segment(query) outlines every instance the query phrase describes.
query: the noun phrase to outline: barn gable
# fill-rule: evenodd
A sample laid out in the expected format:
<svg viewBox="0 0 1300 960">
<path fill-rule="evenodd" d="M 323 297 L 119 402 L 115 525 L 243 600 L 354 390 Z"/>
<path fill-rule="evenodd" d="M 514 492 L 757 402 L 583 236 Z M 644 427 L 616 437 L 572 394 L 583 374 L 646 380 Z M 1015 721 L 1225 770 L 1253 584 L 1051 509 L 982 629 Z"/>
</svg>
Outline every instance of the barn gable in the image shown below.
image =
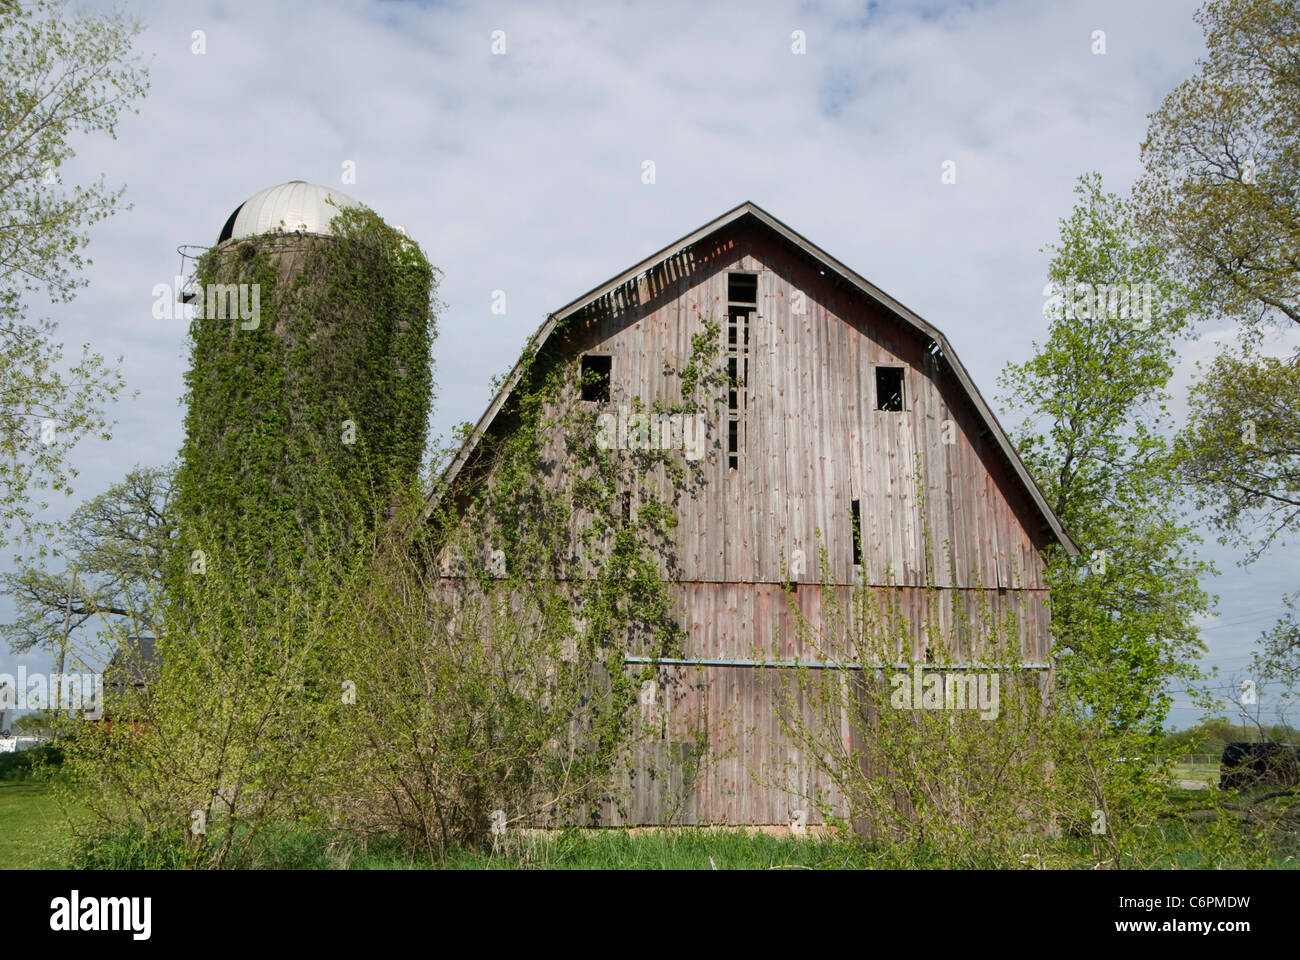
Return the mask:
<svg viewBox="0 0 1300 960">
<path fill-rule="evenodd" d="M 1021 674 L 1037 684 L 1050 684 L 1050 621 L 1043 549 L 1059 543 L 1071 556 L 1079 553 L 942 333 L 764 211 L 746 202 L 549 315 L 432 493 L 436 499 L 475 464 L 483 437 L 509 431 L 512 393 L 535 355 L 594 364 L 606 378 L 598 396 L 581 398 L 602 419 L 631 406 L 681 399 L 680 370 L 707 318 L 717 321 L 732 381 L 706 403 L 705 450 L 692 466 L 702 480 L 677 501 L 671 573 L 665 572 L 684 637 L 680 658 L 648 657 L 631 641 L 623 654 L 629 667 L 653 665 L 657 679 L 642 707 L 658 737 L 637 746 L 626 805 L 607 803 L 599 812 L 600 823 L 785 823 L 816 794 L 841 811 L 835 787 L 784 739 L 773 688 L 798 664 L 855 662 L 853 669 L 881 669 L 858 635 L 834 623 L 833 610 L 849 610 L 865 594 L 897 614 L 905 634 L 888 637 L 903 660 L 928 662 L 938 642 L 956 663 L 977 664 L 988 650 L 979 622 L 1014 621 Z M 707 749 L 699 755 L 695 734 L 707 733 Z M 662 466 L 647 482 L 663 490 Z"/>
<path fill-rule="evenodd" d="M 859 296 L 892 320 L 924 350 L 923 362 L 952 376 L 977 423 L 979 436 L 988 438 L 1009 480 L 1022 492 L 1025 505 L 1036 517 L 1044 540 L 1057 542 L 1073 557 L 1081 552 L 1061 524 L 998 421 L 942 332 L 861 276 L 757 206 L 747 201 L 553 312 L 530 340 L 525 353 L 532 357 L 547 346 L 560 322 L 585 313 L 589 316 L 629 316 L 671 296 L 674 282 L 689 274 L 695 266 L 723 252 L 717 248 L 738 230 L 759 230 L 787 252 L 815 268 L 832 288 L 844 290 L 846 296 Z M 519 360 L 449 466 L 432 497 L 438 497 L 472 459 L 481 439 L 490 429 L 518 383 L 523 370 L 523 359 Z"/>
</svg>

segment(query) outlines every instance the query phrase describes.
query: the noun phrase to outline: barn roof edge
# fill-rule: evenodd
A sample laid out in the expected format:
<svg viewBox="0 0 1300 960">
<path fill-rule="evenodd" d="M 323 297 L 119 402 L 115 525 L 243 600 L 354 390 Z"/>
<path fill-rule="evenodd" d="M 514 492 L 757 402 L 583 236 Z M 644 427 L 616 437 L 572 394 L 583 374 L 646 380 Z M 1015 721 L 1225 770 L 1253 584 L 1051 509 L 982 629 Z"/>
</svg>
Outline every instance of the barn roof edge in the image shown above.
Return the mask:
<svg viewBox="0 0 1300 960">
<path fill-rule="evenodd" d="M 745 201 L 551 313 L 530 339 L 523 353 L 429 496 L 432 505 L 463 468 L 518 383 L 527 359 L 537 354 L 559 322 L 614 291 L 646 271 L 749 215 L 785 240 L 831 270 L 900 319 L 933 340 L 1039 511 L 1053 535 L 1072 557 L 1082 553 L 1060 521 L 1002 427 L 943 333 L 910 309 L 754 203 Z"/>
</svg>

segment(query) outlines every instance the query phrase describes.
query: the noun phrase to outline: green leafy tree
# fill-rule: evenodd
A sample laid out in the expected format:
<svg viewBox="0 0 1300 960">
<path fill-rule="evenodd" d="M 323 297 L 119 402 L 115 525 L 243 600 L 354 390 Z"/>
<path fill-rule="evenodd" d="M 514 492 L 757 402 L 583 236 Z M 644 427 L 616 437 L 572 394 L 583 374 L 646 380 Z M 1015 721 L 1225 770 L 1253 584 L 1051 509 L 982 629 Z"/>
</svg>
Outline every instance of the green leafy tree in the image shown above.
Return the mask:
<svg viewBox="0 0 1300 960">
<path fill-rule="evenodd" d="M 156 637 L 159 627 L 155 613 L 162 588 L 163 574 L 175 527 L 171 514 L 172 468 L 135 468 L 120 482 L 75 510 L 56 535 L 52 555 L 63 562 L 63 568 L 52 573 L 44 558 L 0 577 L 0 584 L 16 605 L 16 619 L 2 627 L 15 654 L 41 648 L 55 655 L 55 673 L 61 674 L 69 658 L 75 662 L 101 666 L 112 650 L 104 646 L 103 635 L 114 636 L 113 624 L 129 623 L 131 628 Z"/>
<path fill-rule="evenodd" d="M 1063 225 L 1048 272 L 1053 283 L 1070 292 L 1050 319 L 1048 337 L 1028 362 L 1009 365 L 999 380 L 1006 401 L 1029 412 L 1016 438 L 1026 461 L 1060 518 L 1084 552 L 1082 564 L 1054 551 L 1048 564 L 1062 690 L 1108 723 L 1156 731 L 1169 704 L 1166 680 L 1192 676 L 1192 660 L 1202 648 L 1192 621 L 1210 605 L 1197 580 L 1211 569 L 1193 557 L 1189 547 L 1197 539 L 1178 515 L 1178 491 L 1166 433 L 1170 425 L 1164 389 L 1172 373 L 1175 339 L 1185 328 L 1185 312 L 1175 304 L 1176 289 L 1162 277 L 1159 250 L 1138 242 L 1126 207 L 1113 195 L 1104 193 L 1099 175 L 1082 176 L 1076 189 L 1080 200 Z M 1103 305 L 1095 290 L 1118 283 L 1148 287 L 1140 309 L 1114 310 L 1109 296 Z"/>
<path fill-rule="evenodd" d="M 79 358 L 65 365 L 64 350 L 50 321 L 29 318 L 29 300 L 35 296 L 66 303 L 86 281 L 81 275 L 89 226 L 120 209 L 124 187 L 112 191 L 102 182 L 64 187 L 58 171 L 73 154 L 74 135 L 115 134 L 121 114 L 147 91 L 146 75 L 131 47 L 139 26 L 118 14 L 67 17 L 63 3 L 38 0 L 29 4 L 0 3 L 0 490 L 0 545 L 8 542 L 16 525 L 28 527 L 36 513 L 29 501 L 33 489 L 69 493 L 75 472 L 66 459 L 76 440 L 92 434 L 108 438 L 110 425 L 101 408 L 123 388 L 117 370 L 84 344 Z"/>
<path fill-rule="evenodd" d="M 1279 357 L 1263 354 L 1260 335 L 1248 331 L 1238 342 L 1222 350 L 1189 391 L 1189 418 L 1179 436 L 1177 448 L 1182 476 L 1191 491 L 1194 504 L 1203 511 L 1222 542 L 1243 550 L 1242 565 L 1263 561 L 1273 549 L 1293 540 L 1300 528 L 1300 355 Z M 1300 591 L 1283 598 L 1283 611 L 1276 624 L 1263 634 L 1254 665 L 1257 676 L 1293 683 L 1300 678 L 1300 621 L 1295 610 Z"/>
<path fill-rule="evenodd" d="M 1210 0 L 1196 16 L 1204 31 L 1208 52 L 1195 75 L 1178 86 L 1151 116 L 1148 136 L 1142 147 L 1144 175 L 1134 189 L 1141 227 L 1169 250 L 1172 267 L 1205 303 L 1222 312 L 1254 321 L 1269 314 L 1300 323 L 1300 265 L 1295 256 L 1300 233 L 1300 198 L 1295 189 L 1300 172 L 1300 9 L 1294 0 Z"/>
<path fill-rule="evenodd" d="M 1200 310 L 1244 321 L 1242 336 L 1211 363 L 1190 394 L 1191 415 L 1178 444 L 1185 480 L 1223 542 L 1244 549 L 1243 563 L 1253 563 L 1295 532 L 1300 516 L 1300 354 L 1278 359 L 1262 350 L 1262 333 L 1269 323 L 1300 323 L 1300 199 L 1294 187 L 1300 175 L 1300 4 L 1290 0 L 1210 0 L 1198 14 L 1208 51 L 1197 72 L 1172 91 L 1152 117 L 1143 150 L 1144 175 L 1134 189 L 1141 229 L 1168 250 L 1173 268 L 1195 294 Z M 1300 628 L 1293 609 L 1298 594 L 1285 598 L 1286 613 L 1265 637 L 1258 664 L 1266 676 L 1300 677 Z"/>
<path fill-rule="evenodd" d="M 1256 561 L 1300 526 L 1300 357 L 1263 356 L 1250 338 L 1237 349 L 1224 350 L 1191 389 L 1189 419 L 1180 437 L 1179 449 L 1184 478 L 1193 486 L 1198 507 L 1209 510 L 1210 525 L 1230 544 L 1245 550 L 1246 561 Z"/>
</svg>

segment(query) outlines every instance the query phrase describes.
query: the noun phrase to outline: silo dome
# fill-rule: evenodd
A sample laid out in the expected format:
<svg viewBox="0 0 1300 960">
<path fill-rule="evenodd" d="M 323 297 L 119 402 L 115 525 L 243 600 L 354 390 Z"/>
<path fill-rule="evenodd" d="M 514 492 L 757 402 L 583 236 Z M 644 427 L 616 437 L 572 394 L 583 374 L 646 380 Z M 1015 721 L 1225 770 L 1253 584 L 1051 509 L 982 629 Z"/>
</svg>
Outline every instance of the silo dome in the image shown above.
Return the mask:
<svg viewBox="0 0 1300 960">
<path fill-rule="evenodd" d="M 320 234 L 330 234 L 330 221 L 344 208 L 362 206 L 359 202 L 336 189 L 297 180 L 264 189 L 250 197 L 234 210 L 223 227 L 217 242 L 255 236 L 279 229 L 289 232 Z"/>
</svg>

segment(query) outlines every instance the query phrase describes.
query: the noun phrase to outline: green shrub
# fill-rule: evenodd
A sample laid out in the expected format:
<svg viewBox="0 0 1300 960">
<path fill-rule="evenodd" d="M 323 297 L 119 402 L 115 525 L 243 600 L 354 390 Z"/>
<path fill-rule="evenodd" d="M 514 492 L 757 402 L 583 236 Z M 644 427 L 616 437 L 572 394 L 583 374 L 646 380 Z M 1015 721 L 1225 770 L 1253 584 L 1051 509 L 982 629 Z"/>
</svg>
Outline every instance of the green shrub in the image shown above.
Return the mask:
<svg viewBox="0 0 1300 960">
<path fill-rule="evenodd" d="M 64 751 L 58 744 L 44 744 L 27 750 L 10 753 L 0 754 L 0 780 L 7 781 L 23 780 L 32 776 L 35 771 L 40 769 L 59 768 L 64 761 Z"/>
</svg>

